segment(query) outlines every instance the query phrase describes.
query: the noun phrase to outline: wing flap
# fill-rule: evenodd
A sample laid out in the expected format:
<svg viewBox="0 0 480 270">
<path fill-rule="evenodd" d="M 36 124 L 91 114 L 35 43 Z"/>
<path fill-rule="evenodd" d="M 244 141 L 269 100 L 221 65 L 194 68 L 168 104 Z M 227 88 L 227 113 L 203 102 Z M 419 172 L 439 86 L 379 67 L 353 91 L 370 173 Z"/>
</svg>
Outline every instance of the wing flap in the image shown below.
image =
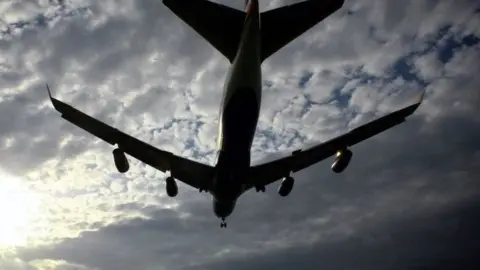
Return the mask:
<svg viewBox="0 0 480 270">
<path fill-rule="evenodd" d="M 172 153 L 154 147 L 140 140 L 126 134 L 76 109 L 71 106 L 52 97 L 47 86 L 52 103 L 55 109 L 61 113 L 64 119 L 112 145 L 117 144 L 120 149 L 129 155 L 163 172 L 170 171 L 173 177 L 195 188 L 208 189 L 210 181 L 213 179 L 214 168 L 208 165 L 177 156 Z"/>
<path fill-rule="evenodd" d="M 421 103 L 423 99 L 423 93 L 419 102 L 389 114 L 352 130 L 342 135 L 308 149 L 295 151 L 289 156 L 270 162 L 250 167 L 249 188 L 258 185 L 265 186 L 278 180 L 292 172 L 297 172 L 323 160 L 335 154 L 337 151 L 356 144 L 389 129 L 406 121 L 406 117 L 414 113 Z"/>
<path fill-rule="evenodd" d="M 86 131 L 99 138 L 113 145 L 117 143 L 118 137 L 118 130 L 110 127 L 98 120 L 89 116 L 82 112 L 77 110 L 69 105 L 62 102 L 52 97 L 51 98 L 52 104 L 57 111 L 61 112 L 61 117 L 70 122 L 76 125 L 81 127 Z"/>
</svg>

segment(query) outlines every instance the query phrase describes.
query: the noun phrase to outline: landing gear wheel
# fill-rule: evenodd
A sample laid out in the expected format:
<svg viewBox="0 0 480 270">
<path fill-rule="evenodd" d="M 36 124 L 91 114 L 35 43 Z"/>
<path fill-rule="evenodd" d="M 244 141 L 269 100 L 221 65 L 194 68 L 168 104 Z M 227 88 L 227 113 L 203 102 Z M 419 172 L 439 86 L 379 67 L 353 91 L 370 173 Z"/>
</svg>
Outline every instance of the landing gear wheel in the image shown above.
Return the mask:
<svg viewBox="0 0 480 270">
<path fill-rule="evenodd" d="M 227 227 L 227 223 L 225 222 L 225 218 L 222 218 L 222 221 L 220 225 L 221 228 L 226 228 Z"/>
</svg>

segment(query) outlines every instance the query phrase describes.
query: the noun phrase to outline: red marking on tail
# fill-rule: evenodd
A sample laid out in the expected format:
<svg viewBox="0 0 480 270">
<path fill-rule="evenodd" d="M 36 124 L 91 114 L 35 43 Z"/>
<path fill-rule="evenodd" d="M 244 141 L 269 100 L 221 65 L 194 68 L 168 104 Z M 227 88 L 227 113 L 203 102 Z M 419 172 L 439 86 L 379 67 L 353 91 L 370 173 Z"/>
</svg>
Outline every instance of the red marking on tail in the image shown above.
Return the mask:
<svg viewBox="0 0 480 270">
<path fill-rule="evenodd" d="M 249 18 L 252 13 L 258 12 L 258 0 L 245 0 L 246 5 L 245 6 L 245 10 L 246 14 L 244 22 L 246 22 Z"/>
<path fill-rule="evenodd" d="M 245 0 L 245 5 L 244 9 L 247 14 L 251 13 L 253 11 L 258 8 L 258 0 Z"/>
<path fill-rule="evenodd" d="M 250 0 L 245 0 L 244 11 L 247 11 L 247 7 L 249 3 Z"/>
</svg>

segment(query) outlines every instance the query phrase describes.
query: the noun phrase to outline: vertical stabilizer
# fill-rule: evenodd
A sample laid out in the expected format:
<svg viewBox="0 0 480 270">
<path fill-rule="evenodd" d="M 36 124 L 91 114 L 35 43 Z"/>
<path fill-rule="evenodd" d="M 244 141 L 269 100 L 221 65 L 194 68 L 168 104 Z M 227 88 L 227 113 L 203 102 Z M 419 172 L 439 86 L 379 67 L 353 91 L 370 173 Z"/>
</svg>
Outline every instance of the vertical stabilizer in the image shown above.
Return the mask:
<svg viewBox="0 0 480 270">
<path fill-rule="evenodd" d="M 258 0 L 245 0 L 245 3 L 244 10 L 247 14 L 248 13 L 253 9 L 257 9 L 258 10 L 259 5 Z"/>
</svg>

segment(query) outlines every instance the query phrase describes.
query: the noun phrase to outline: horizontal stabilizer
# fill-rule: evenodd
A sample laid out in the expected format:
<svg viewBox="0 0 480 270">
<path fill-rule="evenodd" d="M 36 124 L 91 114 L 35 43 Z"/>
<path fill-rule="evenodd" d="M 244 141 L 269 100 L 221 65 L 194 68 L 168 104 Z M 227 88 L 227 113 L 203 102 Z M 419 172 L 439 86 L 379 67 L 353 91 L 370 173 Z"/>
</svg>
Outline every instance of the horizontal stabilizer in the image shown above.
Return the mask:
<svg viewBox="0 0 480 270">
<path fill-rule="evenodd" d="M 232 62 L 235 57 L 239 43 L 245 17 L 245 12 L 205 0 L 163 0 L 164 5 L 166 6 L 192 28 L 212 45 L 221 53 Z"/>
<path fill-rule="evenodd" d="M 281 7 L 261 13 L 262 50 L 262 61 L 269 57 L 287 44 L 342 7 L 344 0 L 308 0 L 306 1 Z"/>
</svg>

